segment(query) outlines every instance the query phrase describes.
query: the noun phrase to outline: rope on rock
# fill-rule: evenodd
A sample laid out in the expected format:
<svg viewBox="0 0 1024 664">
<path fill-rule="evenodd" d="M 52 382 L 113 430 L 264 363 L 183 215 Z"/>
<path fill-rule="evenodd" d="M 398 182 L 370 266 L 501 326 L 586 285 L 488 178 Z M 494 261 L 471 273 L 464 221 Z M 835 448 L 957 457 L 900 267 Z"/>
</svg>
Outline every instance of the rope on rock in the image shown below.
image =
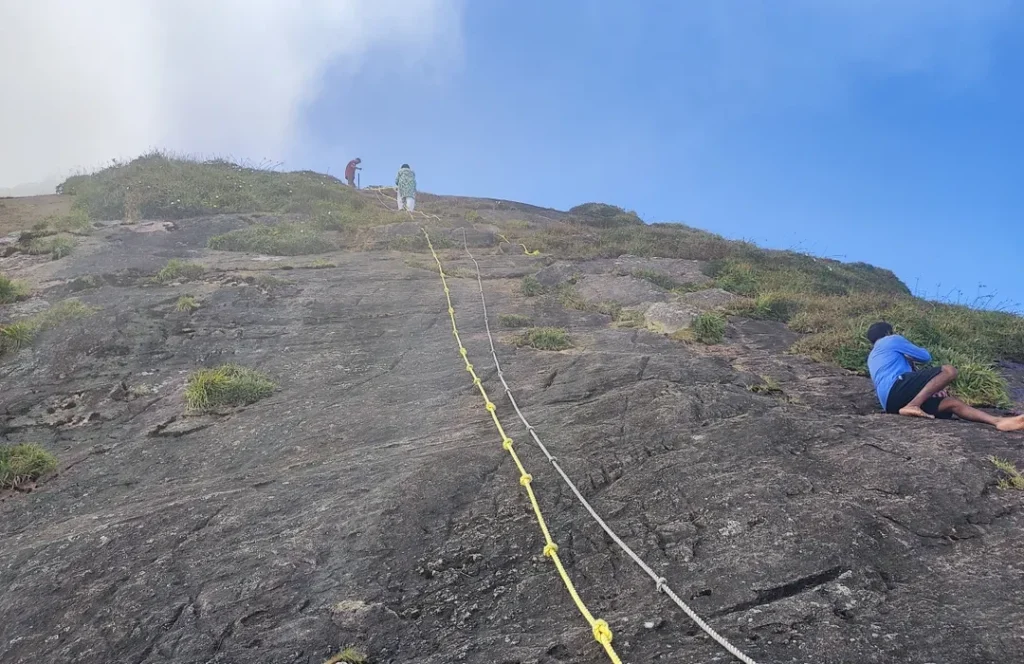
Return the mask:
<svg viewBox="0 0 1024 664">
<path fill-rule="evenodd" d="M 591 516 L 612 540 L 655 582 L 656 592 L 663 592 L 697 625 L 709 636 L 737 659 L 747 664 L 757 664 L 754 660 L 745 654 L 718 633 L 682 600 L 668 585 L 664 577 L 660 576 L 629 547 L 608 525 L 585 498 L 538 436 L 534 428 L 525 417 L 517 403 L 503 373 L 496 351 L 490 326 L 479 263 L 470 251 L 464 234 L 463 239 L 464 251 L 473 262 L 476 268 L 476 273 L 486 332 L 490 346 L 490 351 L 497 375 L 514 410 L 536 444 L 579 501 Z"/>
<path fill-rule="evenodd" d="M 532 476 L 527 472 L 514 447 L 513 441 L 506 433 L 496 412 L 496 406 L 490 399 L 481 381 L 468 358 L 468 351 L 462 342 L 457 326 L 455 314 L 446 275 L 439 257 L 435 249 L 425 226 L 422 230 L 428 246 L 437 266 L 447 304 L 452 330 L 467 372 L 471 375 L 473 384 L 477 389 L 483 399 L 485 408 L 489 414 L 502 440 L 502 446 L 510 455 L 520 474 L 520 483 L 526 491 L 545 542 L 543 549 L 544 555 L 552 560 L 562 580 L 578 609 L 590 626 L 595 640 L 599 642 L 613 664 L 621 664 L 621 660 L 612 646 L 613 635 L 606 621 L 594 617 L 576 590 L 558 555 L 558 546 L 553 540 L 532 487 Z"/>
</svg>

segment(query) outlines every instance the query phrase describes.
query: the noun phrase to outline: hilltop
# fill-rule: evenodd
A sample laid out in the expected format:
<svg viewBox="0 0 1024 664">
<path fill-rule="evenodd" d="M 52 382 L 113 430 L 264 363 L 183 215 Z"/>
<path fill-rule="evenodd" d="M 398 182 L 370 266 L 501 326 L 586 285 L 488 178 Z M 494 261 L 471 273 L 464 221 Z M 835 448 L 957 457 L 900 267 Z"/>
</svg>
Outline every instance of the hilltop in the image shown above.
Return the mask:
<svg viewBox="0 0 1024 664">
<path fill-rule="evenodd" d="M 887 269 L 755 247 L 681 224 L 646 224 L 628 210 L 591 202 L 561 212 L 509 201 L 419 194 L 417 216 L 396 212 L 389 191 L 351 189 L 332 177 L 310 172 L 284 173 L 154 154 L 64 182 L 52 198 L 0 200 L 2 229 L 19 231 L 0 242 L 0 450 L 0 610 L 0 661 L 320 663 L 349 646 L 373 662 L 607 662 L 543 552 L 544 543 L 515 470 L 466 371 L 451 332 L 443 288 L 422 227 L 440 253 L 463 343 L 526 467 L 567 571 L 594 615 L 608 620 L 624 662 L 728 660 L 729 656 L 680 613 L 595 525 L 521 427 L 491 363 L 474 265 L 462 243 L 476 256 L 503 372 L 531 425 L 610 526 L 716 629 L 758 662 L 1007 662 L 1024 657 L 1020 533 L 1024 439 L 963 423 L 914 421 L 880 414 L 864 369 L 866 325 L 882 317 L 962 370 L 953 390 L 979 406 L 1015 410 L 1023 401 L 1024 318 L 918 299 Z"/>
</svg>

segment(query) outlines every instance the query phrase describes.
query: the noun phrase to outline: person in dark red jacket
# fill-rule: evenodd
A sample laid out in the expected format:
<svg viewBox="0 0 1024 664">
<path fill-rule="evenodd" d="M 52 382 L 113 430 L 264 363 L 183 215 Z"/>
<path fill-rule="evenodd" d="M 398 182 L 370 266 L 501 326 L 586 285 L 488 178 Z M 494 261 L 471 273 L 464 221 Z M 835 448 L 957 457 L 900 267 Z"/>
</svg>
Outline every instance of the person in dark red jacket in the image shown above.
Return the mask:
<svg viewBox="0 0 1024 664">
<path fill-rule="evenodd" d="M 349 185 L 355 187 L 355 183 L 356 171 L 362 169 L 358 166 L 361 162 L 360 157 L 349 161 L 345 170 L 345 177 Z"/>
</svg>

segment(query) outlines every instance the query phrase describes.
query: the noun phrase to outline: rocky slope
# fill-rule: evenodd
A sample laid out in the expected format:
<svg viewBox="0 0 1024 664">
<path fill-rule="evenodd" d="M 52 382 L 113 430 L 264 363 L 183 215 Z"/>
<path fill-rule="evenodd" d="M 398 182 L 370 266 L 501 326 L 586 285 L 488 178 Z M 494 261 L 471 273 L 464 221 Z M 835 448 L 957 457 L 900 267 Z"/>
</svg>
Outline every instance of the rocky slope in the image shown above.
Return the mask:
<svg viewBox="0 0 1024 664">
<path fill-rule="evenodd" d="M 0 501 L 0 662 L 318 664 L 343 646 L 356 645 L 374 662 L 606 662 L 542 551 L 543 542 L 517 476 L 466 373 L 451 335 L 441 285 L 426 253 L 379 250 L 277 258 L 205 249 L 208 238 L 251 222 L 235 214 L 165 222 L 105 226 L 59 262 L 19 254 L 3 259 L 4 271 L 32 282 L 38 296 L 5 308 L 15 318 L 73 295 L 99 312 L 45 332 L 32 346 L 0 360 L 0 440 L 39 443 L 60 459 L 60 471 L 29 492 L 7 492 Z M 724 344 L 708 346 L 675 342 L 661 333 L 721 299 L 694 261 L 622 257 L 572 263 L 500 250 L 493 226 L 505 209 L 479 207 L 468 234 L 480 261 L 504 371 L 531 423 L 610 525 L 717 629 L 758 662 L 993 664 L 1024 660 L 1024 565 L 1022 493 L 998 490 L 990 455 L 1021 460 L 1024 438 L 962 423 L 916 421 L 880 415 L 866 379 L 785 352 L 798 336 L 778 323 L 731 318 Z M 594 614 L 608 621 L 626 663 L 729 661 L 600 531 L 534 447 L 503 397 L 491 363 L 471 264 L 457 248 L 442 251 L 463 340 L 527 466 L 568 570 Z M 273 395 L 248 407 L 186 416 L 181 395 L 190 370 L 229 361 L 261 370 L 279 386 Z M 551 289 L 572 279 L 583 299 L 655 310 L 656 329 L 623 327 L 600 312 L 567 308 L 552 294 L 524 297 L 519 279 L 532 274 Z M 558 353 L 517 347 L 494 318 L 513 313 L 568 330 L 575 347 Z M 187 258 L 208 268 L 199 281 L 158 285 L 149 280 L 170 258 Z M 661 272 L 698 290 L 682 299 L 628 274 L 638 269 Z M 191 313 L 174 310 L 181 295 L 195 296 L 201 307 Z M 384 234 L 416 233 L 417 223 Z"/>
</svg>

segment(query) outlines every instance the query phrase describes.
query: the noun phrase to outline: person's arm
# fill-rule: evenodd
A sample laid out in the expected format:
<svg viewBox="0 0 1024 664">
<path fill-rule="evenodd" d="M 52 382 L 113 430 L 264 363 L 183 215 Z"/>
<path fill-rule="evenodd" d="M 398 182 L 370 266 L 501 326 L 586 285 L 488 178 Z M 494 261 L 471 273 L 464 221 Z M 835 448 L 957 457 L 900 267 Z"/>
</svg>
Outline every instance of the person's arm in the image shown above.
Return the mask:
<svg viewBox="0 0 1024 664">
<path fill-rule="evenodd" d="M 929 362 L 932 358 L 929 352 L 925 349 L 917 346 L 900 336 L 895 344 L 893 349 L 907 357 L 911 362 Z"/>
</svg>

